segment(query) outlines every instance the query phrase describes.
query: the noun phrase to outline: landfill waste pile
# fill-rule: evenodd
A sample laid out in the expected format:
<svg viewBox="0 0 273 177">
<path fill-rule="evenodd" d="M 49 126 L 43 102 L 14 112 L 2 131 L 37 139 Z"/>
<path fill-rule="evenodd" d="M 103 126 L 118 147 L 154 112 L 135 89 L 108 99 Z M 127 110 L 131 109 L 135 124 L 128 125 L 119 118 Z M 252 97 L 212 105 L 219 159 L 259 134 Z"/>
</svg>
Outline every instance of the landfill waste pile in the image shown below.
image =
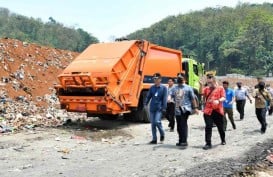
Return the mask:
<svg viewBox="0 0 273 177">
<path fill-rule="evenodd" d="M 59 126 L 67 115 L 65 112 L 58 109 L 58 100 L 55 94 L 54 86 L 57 82 L 57 75 L 79 54 L 77 53 L 38 45 L 7 38 L 0 39 L 0 118 L 0 132 L 2 133 L 13 132 L 22 129 L 30 129 L 36 126 Z"/>
</svg>

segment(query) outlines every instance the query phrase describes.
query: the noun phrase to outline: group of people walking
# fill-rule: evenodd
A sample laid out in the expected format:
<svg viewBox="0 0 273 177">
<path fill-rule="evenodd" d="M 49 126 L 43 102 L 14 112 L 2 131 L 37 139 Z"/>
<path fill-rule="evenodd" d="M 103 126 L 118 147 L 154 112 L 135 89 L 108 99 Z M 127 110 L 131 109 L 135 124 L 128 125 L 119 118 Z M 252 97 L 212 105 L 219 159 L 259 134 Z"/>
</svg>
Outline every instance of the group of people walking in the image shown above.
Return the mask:
<svg viewBox="0 0 273 177">
<path fill-rule="evenodd" d="M 160 141 L 163 142 L 165 138 L 165 133 L 160 119 L 165 116 L 169 122 L 169 127 L 171 132 L 174 132 L 175 121 L 177 125 L 178 141 L 175 146 L 188 147 L 188 119 L 191 114 L 199 114 L 199 103 L 197 97 L 194 93 L 193 88 L 186 84 L 186 79 L 184 73 L 178 73 L 176 78 L 169 78 L 167 87 L 161 84 L 161 77 L 160 73 L 156 73 L 153 75 L 154 85 L 150 88 L 145 101 L 145 106 L 150 105 L 150 118 L 152 133 L 152 139 L 149 144 L 157 144 L 157 129 L 159 130 L 160 136 Z M 227 128 L 227 116 L 230 121 L 233 129 L 236 129 L 236 125 L 234 121 L 233 112 L 233 104 L 236 103 L 236 108 L 240 115 L 240 120 L 244 120 L 244 108 L 248 98 L 251 104 L 252 100 L 248 92 L 248 90 L 243 87 L 241 82 L 238 82 L 235 90 L 229 87 L 229 81 L 224 81 L 221 86 L 218 84 L 214 75 L 210 74 L 206 76 L 206 83 L 200 83 L 202 87 L 200 89 L 202 95 L 203 109 L 203 114 L 205 125 L 205 145 L 202 149 L 207 150 L 212 148 L 212 144 L 211 140 L 213 127 L 216 126 L 219 133 L 222 145 L 226 145 L 225 132 Z M 266 117 L 267 110 L 268 111 L 270 116 L 273 111 L 272 96 L 273 98 L 273 89 L 270 89 L 270 85 L 266 85 L 262 78 L 258 78 L 258 83 L 255 87 L 252 97 L 255 101 L 256 116 L 261 125 L 261 133 L 265 133 L 267 128 Z"/>
</svg>

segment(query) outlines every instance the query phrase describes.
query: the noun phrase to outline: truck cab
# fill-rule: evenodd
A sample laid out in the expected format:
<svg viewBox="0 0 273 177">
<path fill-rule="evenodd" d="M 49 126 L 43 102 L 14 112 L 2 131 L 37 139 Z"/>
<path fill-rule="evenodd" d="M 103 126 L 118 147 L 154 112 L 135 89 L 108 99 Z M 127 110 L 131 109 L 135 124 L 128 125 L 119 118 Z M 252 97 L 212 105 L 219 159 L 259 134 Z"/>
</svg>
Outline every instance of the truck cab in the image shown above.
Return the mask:
<svg viewBox="0 0 273 177">
<path fill-rule="evenodd" d="M 184 56 L 182 60 L 182 68 L 185 73 L 187 82 L 188 86 L 189 85 L 193 88 L 196 95 L 200 94 L 199 93 L 200 85 L 199 81 L 200 79 L 204 74 L 204 64 L 198 62 L 192 58 L 188 57 L 190 56 Z"/>
</svg>

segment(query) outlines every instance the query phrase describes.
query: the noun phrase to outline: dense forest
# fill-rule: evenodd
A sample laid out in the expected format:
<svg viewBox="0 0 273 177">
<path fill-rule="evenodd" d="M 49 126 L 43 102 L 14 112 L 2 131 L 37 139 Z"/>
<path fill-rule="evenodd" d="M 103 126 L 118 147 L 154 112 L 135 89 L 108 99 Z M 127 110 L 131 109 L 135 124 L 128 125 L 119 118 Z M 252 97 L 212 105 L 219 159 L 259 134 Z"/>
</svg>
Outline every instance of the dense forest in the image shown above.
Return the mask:
<svg viewBox="0 0 273 177">
<path fill-rule="evenodd" d="M 6 37 L 18 39 L 22 41 L 27 41 L 58 48 L 63 49 L 81 52 L 83 50 L 92 43 L 97 43 L 99 40 L 87 32 L 80 28 L 76 29 L 72 27 L 67 27 L 60 23 L 55 20 L 54 18 L 50 17 L 48 22 L 44 22 L 40 19 L 28 18 L 28 17 L 12 13 L 6 8 L 0 8 L 0 37 Z"/>
<path fill-rule="evenodd" d="M 160 45 L 182 50 L 184 54 L 190 55 L 194 56 L 197 60 L 206 64 L 206 69 L 217 70 L 217 75 L 224 75 L 230 73 L 236 73 L 250 75 L 267 75 L 273 71 L 273 4 L 268 3 L 260 4 L 247 4 L 239 4 L 234 8 L 227 7 L 211 8 L 207 8 L 201 11 L 195 11 L 184 15 L 170 16 L 155 24 L 150 27 L 139 30 L 127 36 L 130 39 L 146 39 Z"/>
</svg>

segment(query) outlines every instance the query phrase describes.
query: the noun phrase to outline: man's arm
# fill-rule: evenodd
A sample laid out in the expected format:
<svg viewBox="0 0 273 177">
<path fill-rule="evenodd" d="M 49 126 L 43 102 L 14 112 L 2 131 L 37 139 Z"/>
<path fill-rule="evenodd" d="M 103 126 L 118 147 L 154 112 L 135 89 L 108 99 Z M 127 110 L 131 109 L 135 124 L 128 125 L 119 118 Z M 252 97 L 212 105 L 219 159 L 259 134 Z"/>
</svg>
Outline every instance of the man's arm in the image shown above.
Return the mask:
<svg viewBox="0 0 273 177">
<path fill-rule="evenodd" d="M 252 102 L 252 100 L 249 95 L 247 89 L 246 91 L 246 95 L 250 102 L 251 104 Z"/>
<path fill-rule="evenodd" d="M 192 88 L 190 88 L 190 95 L 193 107 L 195 108 L 199 108 L 198 107 L 195 97 L 196 97 Z"/>
<path fill-rule="evenodd" d="M 168 93 L 167 89 L 164 85 L 163 87 L 163 101 L 162 105 L 163 103 L 162 107 L 163 111 L 166 111 L 167 107 L 167 103 Z"/>
<path fill-rule="evenodd" d="M 195 98 L 196 96 L 194 93 L 193 89 L 190 87 L 190 94 L 192 105 L 193 105 L 194 113 L 198 114 L 199 112 L 198 108 L 198 104 Z"/>
</svg>

